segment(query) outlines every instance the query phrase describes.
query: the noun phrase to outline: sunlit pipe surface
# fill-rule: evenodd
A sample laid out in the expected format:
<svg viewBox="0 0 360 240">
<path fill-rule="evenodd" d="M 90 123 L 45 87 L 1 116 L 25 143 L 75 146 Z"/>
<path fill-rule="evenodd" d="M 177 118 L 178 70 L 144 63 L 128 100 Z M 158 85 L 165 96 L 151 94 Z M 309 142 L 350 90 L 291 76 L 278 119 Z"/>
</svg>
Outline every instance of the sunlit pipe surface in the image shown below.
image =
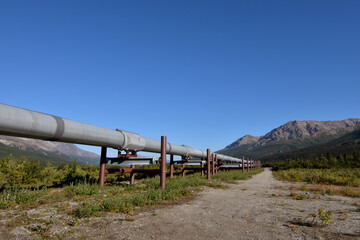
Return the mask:
<svg viewBox="0 0 360 240">
<path fill-rule="evenodd" d="M 0 134 L 12 136 L 32 138 L 51 141 L 55 141 L 89 145 L 107 147 L 123 150 L 143 151 L 157 153 L 161 153 L 161 145 L 160 141 L 140 136 L 137 134 L 121 130 L 113 130 L 82 123 L 51 115 L 38 112 L 15 107 L 3 104 L 0 104 Z M 206 158 L 206 151 L 195 149 L 188 146 L 167 143 L 167 154 L 200 158 Z M 220 154 L 218 154 L 218 160 L 227 161 L 233 161 L 238 162 L 243 160 Z"/>
</svg>

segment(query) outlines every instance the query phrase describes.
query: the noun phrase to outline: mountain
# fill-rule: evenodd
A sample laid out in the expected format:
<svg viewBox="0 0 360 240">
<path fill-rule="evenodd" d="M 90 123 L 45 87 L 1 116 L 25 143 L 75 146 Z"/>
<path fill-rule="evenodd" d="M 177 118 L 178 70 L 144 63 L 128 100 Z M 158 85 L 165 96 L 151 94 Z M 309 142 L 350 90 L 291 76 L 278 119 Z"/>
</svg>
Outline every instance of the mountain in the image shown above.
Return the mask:
<svg viewBox="0 0 360 240">
<path fill-rule="evenodd" d="M 76 159 L 80 165 L 98 165 L 100 157 L 97 154 L 82 150 L 73 144 L 57 142 L 45 141 L 33 139 L 5 136 L 0 135 L 0 158 L 7 157 L 11 153 L 13 156 L 18 157 L 24 156 L 30 159 L 39 161 L 43 164 L 50 163 L 54 165 L 59 165 L 68 163 L 72 163 Z"/>
<path fill-rule="evenodd" d="M 246 145 L 254 143 L 256 143 L 259 139 L 261 137 L 257 137 L 249 135 L 245 135 L 244 137 L 240 138 L 231 144 L 225 147 L 225 149 L 229 149 L 242 146 L 242 145 Z"/>
<path fill-rule="evenodd" d="M 279 127 L 274 129 L 265 135 L 260 137 L 255 137 L 247 135 L 239 139 L 218 152 L 218 153 L 225 154 L 237 157 L 241 157 L 243 156 L 263 160 L 272 155 L 280 154 L 318 145 L 319 144 L 323 144 L 340 137 L 360 127 L 360 119 L 348 119 L 341 121 L 291 121 Z"/>
<path fill-rule="evenodd" d="M 323 144 L 319 144 L 314 146 L 301 149 L 284 153 L 275 154 L 270 156 L 266 157 L 265 161 L 270 161 L 292 159 L 307 159 L 319 157 L 328 153 L 332 154 L 334 156 L 346 154 L 353 154 L 354 151 L 360 152 L 360 130 L 356 130 L 352 132 Z"/>
</svg>

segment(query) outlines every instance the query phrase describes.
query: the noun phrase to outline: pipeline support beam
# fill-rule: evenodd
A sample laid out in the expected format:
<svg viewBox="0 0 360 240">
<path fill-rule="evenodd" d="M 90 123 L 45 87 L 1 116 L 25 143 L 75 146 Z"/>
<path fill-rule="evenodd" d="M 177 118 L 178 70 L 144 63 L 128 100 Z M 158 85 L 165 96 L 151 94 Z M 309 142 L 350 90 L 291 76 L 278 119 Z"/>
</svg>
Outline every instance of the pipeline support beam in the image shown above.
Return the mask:
<svg viewBox="0 0 360 240">
<path fill-rule="evenodd" d="M 104 186 L 105 180 L 106 161 L 107 149 L 106 147 L 102 147 L 101 150 L 100 165 L 99 178 L 99 182 L 100 186 Z"/>
<path fill-rule="evenodd" d="M 161 136 L 161 168 L 160 181 L 161 189 L 165 189 L 166 185 L 166 150 L 167 140 L 166 136 Z"/>
</svg>

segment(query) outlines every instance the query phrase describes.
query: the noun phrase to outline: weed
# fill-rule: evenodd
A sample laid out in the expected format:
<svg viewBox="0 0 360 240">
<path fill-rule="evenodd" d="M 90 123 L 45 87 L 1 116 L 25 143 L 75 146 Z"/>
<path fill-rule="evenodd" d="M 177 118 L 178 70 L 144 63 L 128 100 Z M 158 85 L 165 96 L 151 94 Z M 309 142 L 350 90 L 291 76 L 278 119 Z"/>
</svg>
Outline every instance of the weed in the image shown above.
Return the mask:
<svg viewBox="0 0 360 240">
<path fill-rule="evenodd" d="M 31 226 L 30 225 L 29 230 L 30 230 L 34 232 L 36 232 L 40 234 L 41 235 L 42 235 L 49 231 L 49 228 L 48 227 L 36 224 Z"/>
<path fill-rule="evenodd" d="M 68 221 L 68 225 L 72 227 L 79 225 L 78 224 L 78 218 L 72 218 Z"/>
<path fill-rule="evenodd" d="M 101 187 L 97 184 L 91 184 L 87 182 L 83 182 L 85 183 L 75 184 L 71 183 L 69 186 L 65 187 L 64 191 L 66 196 L 70 198 L 76 195 L 79 196 L 88 196 L 95 195 L 99 192 L 100 188 Z"/>
<path fill-rule="evenodd" d="M 315 224 L 317 220 L 320 220 L 322 224 L 323 224 L 327 225 L 331 223 L 331 220 L 333 216 L 333 212 L 332 210 L 326 211 L 326 209 L 324 208 L 320 208 L 316 213 L 312 214 L 313 220 L 312 219 L 312 224 Z"/>
<path fill-rule="evenodd" d="M 75 211 L 75 215 L 80 218 L 90 217 L 92 215 L 100 211 L 101 210 L 101 206 L 98 203 L 94 202 L 83 202 Z"/>
<path fill-rule="evenodd" d="M 306 184 L 302 185 L 303 186 L 299 189 L 302 191 L 308 192 L 309 190 L 309 188 L 307 184 Z"/>
<path fill-rule="evenodd" d="M 20 204 L 31 204 L 38 203 L 40 197 L 45 193 L 47 189 L 46 188 L 31 190 L 30 189 L 14 187 L 15 188 L 11 188 L 7 189 L 0 193 L 0 209 L 4 209 L 12 207 L 15 205 Z"/>
<path fill-rule="evenodd" d="M 137 219 L 133 216 L 127 215 L 125 217 L 125 221 L 131 221 L 131 222 L 136 220 Z"/>
<path fill-rule="evenodd" d="M 346 187 L 342 189 L 341 192 L 344 196 L 355 197 L 360 197 L 360 190 L 358 187 L 357 189 L 353 187 Z"/>
</svg>

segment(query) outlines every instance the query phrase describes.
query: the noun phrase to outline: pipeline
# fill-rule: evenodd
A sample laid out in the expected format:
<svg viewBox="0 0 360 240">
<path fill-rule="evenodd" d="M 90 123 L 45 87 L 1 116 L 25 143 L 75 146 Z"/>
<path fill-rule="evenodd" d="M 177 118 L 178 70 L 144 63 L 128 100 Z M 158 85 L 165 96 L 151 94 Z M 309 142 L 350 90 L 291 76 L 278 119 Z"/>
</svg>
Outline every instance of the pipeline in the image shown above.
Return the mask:
<svg viewBox="0 0 360 240">
<path fill-rule="evenodd" d="M 115 148 L 121 150 L 142 151 L 146 152 L 161 153 L 161 141 L 140 136 L 138 134 L 122 130 L 113 130 L 70 120 L 56 116 L 2 104 L 0 104 L 0 134 L 5 135 L 38 139 L 50 141 L 55 141 L 71 143 Z M 207 152 L 189 147 L 189 146 L 166 143 L 166 153 L 168 154 L 189 157 L 201 158 L 205 159 L 207 156 Z M 242 162 L 241 159 L 236 158 L 220 154 L 217 154 L 218 160 L 225 161 Z"/>
</svg>

